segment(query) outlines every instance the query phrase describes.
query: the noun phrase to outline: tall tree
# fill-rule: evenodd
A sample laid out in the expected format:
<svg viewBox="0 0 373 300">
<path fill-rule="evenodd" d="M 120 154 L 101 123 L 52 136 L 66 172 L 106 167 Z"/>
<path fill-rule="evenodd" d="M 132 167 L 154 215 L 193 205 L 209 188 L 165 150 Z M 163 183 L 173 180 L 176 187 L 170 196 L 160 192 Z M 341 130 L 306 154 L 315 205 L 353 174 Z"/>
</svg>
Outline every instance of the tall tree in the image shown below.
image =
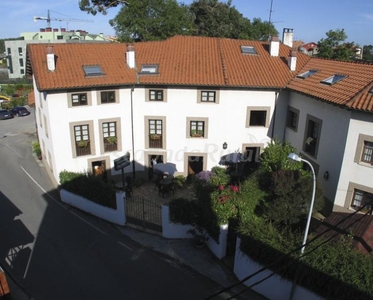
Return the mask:
<svg viewBox="0 0 373 300">
<path fill-rule="evenodd" d="M 344 30 L 345 29 L 338 29 L 334 31 L 330 30 L 326 33 L 327 37 L 322 39 L 318 42 L 318 48 L 319 50 L 318 57 L 330 59 L 334 59 L 347 61 L 355 58 L 356 54 L 356 46 L 353 42 L 349 43 L 343 42 L 348 38 Z"/>
<path fill-rule="evenodd" d="M 184 5 L 179 5 L 176 0 L 139 0 L 135 1 L 131 1 L 128 5 L 123 6 L 115 18 L 109 21 L 114 28 L 120 41 L 140 41 L 163 40 L 178 34 L 188 34 L 192 25 L 191 17 L 188 11 L 188 7 Z"/>
<path fill-rule="evenodd" d="M 107 9 L 114 7 L 116 7 L 119 5 L 128 5 L 129 1 L 127 0 L 79 0 L 79 8 L 83 11 L 85 11 L 91 14 L 96 16 L 97 12 L 101 13 L 105 15 L 107 14 Z"/>
<path fill-rule="evenodd" d="M 373 50 L 373 46 L 371 45 L 365 45 L 363 48 L 363 59 L 367 61 L 373 61 L 373 56 L 372 54 Z"/>
</svg>

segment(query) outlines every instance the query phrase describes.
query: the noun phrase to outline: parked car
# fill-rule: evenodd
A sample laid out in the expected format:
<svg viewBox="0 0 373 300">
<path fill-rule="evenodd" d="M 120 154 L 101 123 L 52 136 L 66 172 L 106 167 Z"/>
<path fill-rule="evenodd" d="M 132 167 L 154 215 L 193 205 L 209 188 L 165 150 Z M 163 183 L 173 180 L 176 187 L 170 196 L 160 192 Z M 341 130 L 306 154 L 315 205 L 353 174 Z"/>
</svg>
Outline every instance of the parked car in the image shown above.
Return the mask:
<svg viewBox="0 0 373 300">
<path fill-rule="evenodd" d="M 0 109 L 0 120 L 2 120 L 14 118 L 14 117 L 10 111 L 6 109 Z"/>
<path fill-rule="evenodd" d="M 30 114 L 30 110 L 29 112 L 26 107 L 20 106 L 16 106 L 11 109 L 11 112 L 14 117 L 15 115 L 19 117 L 21 116 L 25 116 Z"/>
</svg>

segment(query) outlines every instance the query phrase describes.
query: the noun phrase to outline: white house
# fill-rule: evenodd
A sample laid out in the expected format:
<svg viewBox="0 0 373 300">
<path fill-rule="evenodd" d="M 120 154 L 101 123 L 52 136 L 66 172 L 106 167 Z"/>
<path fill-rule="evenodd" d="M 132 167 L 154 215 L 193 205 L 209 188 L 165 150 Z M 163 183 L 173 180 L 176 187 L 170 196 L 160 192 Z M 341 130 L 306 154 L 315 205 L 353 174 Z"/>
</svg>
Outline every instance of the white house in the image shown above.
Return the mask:
<svg viewBox="0 0 373 300">
<path fill-rule="evenodd" d="M 323 188 L 326 197 L 337 205 L 348 209 L 355 205 L 358 198 L 365 202 L 373 193 L 369 178 L 373 178 L 373 132 L 372 118 L 373 104 L 371 92 L 373 65 L 321 60 L 293 50 L 275 38 L 268 42 L 199 37 L 176 36 L 164 41 L 129 44 L 28 44 L 28 73 L 33 75 L 35 96 L 36 121 L 45 164 L 55 182 L 59 182 L 59 174 L 62 170 L 104 172 L 109 177 L 121 174 L 114 170 L 114 160 L 129 152 L 132 164 L 124 169 L 126 173 L 147 178 L 150 171 L 152 158 L 175 163 L 180 174 L 186 175 L 217 166 L 222 155 L 239 150 L 246 154 L 251 162 L 258 161 L 259 154 L 271 139 L 276 138 L 289 141 L 307 159 L 315 166 L 318 182 Z M 109 137 L 116 137 L 116 143 L 110 143 Z"/>
</svg>

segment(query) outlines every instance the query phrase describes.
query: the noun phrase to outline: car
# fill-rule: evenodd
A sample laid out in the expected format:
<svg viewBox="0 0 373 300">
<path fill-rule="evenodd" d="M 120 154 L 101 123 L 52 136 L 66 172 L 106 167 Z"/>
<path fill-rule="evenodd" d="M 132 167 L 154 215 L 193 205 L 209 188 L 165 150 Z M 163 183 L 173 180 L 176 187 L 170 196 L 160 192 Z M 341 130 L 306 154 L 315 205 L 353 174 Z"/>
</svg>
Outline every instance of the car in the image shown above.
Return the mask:
<svg viewBox="0 0 373 300">
<path fill-rule="evenodd" d="M 4 120 L 14 118 L 14 117 L 10 111 L 6 109 L 0 109 L 0 120 Z"/>
<path fill-rule="evenodd" d="M 11 109 L 11 112 L 14 117 L 15 116 L 19 116 L 17 117 L 24 116 L 30 115 L 30 111 L 27 108 L 23 106 L 16 106 Z"/>
</svg>

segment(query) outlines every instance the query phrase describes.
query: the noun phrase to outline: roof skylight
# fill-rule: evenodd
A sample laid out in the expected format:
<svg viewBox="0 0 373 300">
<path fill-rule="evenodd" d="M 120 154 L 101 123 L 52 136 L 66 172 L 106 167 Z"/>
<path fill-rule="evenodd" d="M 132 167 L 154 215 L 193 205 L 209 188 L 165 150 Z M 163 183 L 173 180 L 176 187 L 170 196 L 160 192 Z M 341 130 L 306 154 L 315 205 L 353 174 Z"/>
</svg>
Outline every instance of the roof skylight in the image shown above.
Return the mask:
<svg viewBox="0 0 373 300">
<path fill-rule="evenodd" d="M 301 78 L 304 79 L 309 77 L 318 72 L 318 70 L 309 70 L 305 72 L 298 75 L 297 74 L 297 78 Z"/>
<path fill-rule="evenodd" d="M 321 81 L 321 83 L 329 85 L 332 85 L 346 78 L 348 76 L 339 74 L 335 74 L 330 77 Z"/>
<path fill-rule="evenodd" d="M 83 66 L 83 69 L 85 73 L 85 76 L 97 76 L 104 75 L 100 66 L 98 65 L 94 65 L 92 66 Z"/>
<path fill-rule="evenodd" d="M 158 65 L 142 65 L 140 74 L 157 74 L 158 72 Z"/>
<path fill-rule="evenodd" d="M 252 46 L 241 46 L 241 52 L 244 54 L 257 54 L 256 49 Z"/>
</svg>

